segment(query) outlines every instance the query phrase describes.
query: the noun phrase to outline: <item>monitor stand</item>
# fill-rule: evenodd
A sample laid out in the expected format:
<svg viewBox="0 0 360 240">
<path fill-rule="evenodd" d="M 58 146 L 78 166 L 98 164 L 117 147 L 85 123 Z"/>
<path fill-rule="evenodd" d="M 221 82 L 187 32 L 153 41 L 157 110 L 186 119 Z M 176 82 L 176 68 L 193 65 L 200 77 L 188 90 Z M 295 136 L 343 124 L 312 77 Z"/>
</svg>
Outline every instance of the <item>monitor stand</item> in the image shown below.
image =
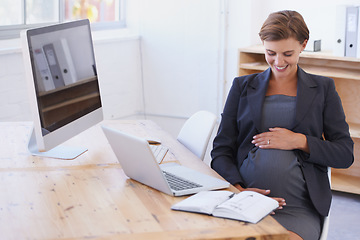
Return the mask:
<svg viewBox="0 0 360 240">
<path fill-rule="evenodd" d="M 66 160 L 72 160 L 74 159 L 88 150 L 87 148 L 81 147 L 76 147 L 66 146 L 60 145 L 47 151 L 43 152 L 38 151 L 34 129 L 32 129 L 32 131 L 31 135 L 29 139 L 28 148 L 31 154 L 37 156 L 53 158 L 61 159 Z"/>
</svg>

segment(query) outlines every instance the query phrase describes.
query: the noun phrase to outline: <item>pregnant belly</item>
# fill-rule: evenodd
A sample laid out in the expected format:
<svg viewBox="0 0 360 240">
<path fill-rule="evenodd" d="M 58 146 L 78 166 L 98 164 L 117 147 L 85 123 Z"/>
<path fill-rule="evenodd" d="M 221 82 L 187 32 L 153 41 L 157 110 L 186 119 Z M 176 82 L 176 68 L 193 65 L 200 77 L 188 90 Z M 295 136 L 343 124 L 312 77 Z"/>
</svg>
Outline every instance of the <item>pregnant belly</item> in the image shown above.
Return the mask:
<svg viewBox="0 0 360 240">
<path fill-rule="evenodd" d="M 245 183 L 246 187 L 254 187 L 264 189 L 271 189 L 271 196 L 280 196 L 284 197 L 287 195 L 296 193 L 300 194 L 306 191 L 305 182 L 301 169 L 296 156 L 293 151 L 289 151 L 274 149 L 265 149 L 255 148 L 249 152 L 248 157 L 244 161 L 240 168 L 240 172 Z"/>
</svg>

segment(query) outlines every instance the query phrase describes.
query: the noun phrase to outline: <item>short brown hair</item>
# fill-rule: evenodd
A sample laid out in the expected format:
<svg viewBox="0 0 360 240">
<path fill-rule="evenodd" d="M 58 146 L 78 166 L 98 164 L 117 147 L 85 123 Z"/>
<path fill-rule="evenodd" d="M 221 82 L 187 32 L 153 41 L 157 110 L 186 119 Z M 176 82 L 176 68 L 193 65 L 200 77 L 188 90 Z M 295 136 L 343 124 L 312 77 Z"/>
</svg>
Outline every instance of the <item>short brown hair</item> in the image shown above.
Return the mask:
<svg viewBox="0 0 360 240">
<path fill-rule="evenodd" d="M 309 39 L 309 31 L 307 26 L 302 16 L 296 11 L 285 10 L 276 12 L 270 14 L 263 24 L 263 25 L 259 33 L 259 35 L 262 41 L 274 41 L 286 39 L 292 37 L 302 43 L 307 39 Z"/>
</svg>

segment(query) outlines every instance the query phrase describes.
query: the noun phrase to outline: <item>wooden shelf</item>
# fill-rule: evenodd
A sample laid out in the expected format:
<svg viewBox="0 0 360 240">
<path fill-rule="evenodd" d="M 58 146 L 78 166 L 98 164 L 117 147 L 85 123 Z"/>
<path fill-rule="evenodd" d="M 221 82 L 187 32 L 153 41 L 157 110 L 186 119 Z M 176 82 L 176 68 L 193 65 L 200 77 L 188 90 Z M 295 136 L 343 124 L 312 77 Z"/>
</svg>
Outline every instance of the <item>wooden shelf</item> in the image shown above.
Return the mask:
<svg viewBox="0 0 360 240">
<path fill-rule="evenodd" d="M 50 131 L 68 123 L 78 118 L 80 114 L 84 115 L 101 106 L 101 102 L 97 77 L 96 76 L 82 80 L 72 84 L 57 88 L 53 90 L 39 93 L 38 95 L 39 101 L 39 106 L 43 127 Z"/>
<path fill-rule="evenodd" d="M 57 92 L 63 91 L 67 89 L 74 88 L 72 87 L 83 85 L 92 82 L 97 81 L 97 77 L 95 76 L 93 77 L 92 77 L 77 81 L 77 82 L 72 84 L 66 85 L 62 87 L 57 88 L 49 91 L 41 92 L 38 93 L 38 96 L 41 97 L 48 95 L 50 95 Z"/>
<path fill-rule="evenodd" d="M 349 124 L 350 132 L 351 136 L 354 138 L 360 138 L 360 124 Z"/>
<path fill-rule="evenodd" d="M 360 74 L 360 59 L 355 58 L 341 57 L 334 56 L 327 52 L 302 52 L 299 61 L 299 66 L 309 73 L 329 77 L 334 79 L 337 90 L 342 102 L 346 117 L 347 122 L 349 123 L 350 133 L 354 141 L 354 151 L 355 163 L 348 169 L 332 169 L 332 189 L 334 190 L 360 194 L 360 164 L 359 160 L 360 156 Z M 264 71 L 270 66 L 266 63 L 264 50 L 262 45 L 258 45 L 247 48 L 239 49 L 239 54 L 238 75 L 240 76 Z"/>
<path fill-rule="evenodd" d="M 334 78 L 344 78 L 346 79 L 360 81 L 360 69 L 358 70 L 354 70 L 350 71 L 347 69 L 336 68 L 332 68 L 332 72 L 329 72 L 329 67 L 311 66 L 313 65 L 307 64 L 303 64 L 299 63 L 299 66 L 309 73 Z M 266 70 L 269 66 L 266 63 L 262 62 L 255 62 L 251 63 L 242 63 L 238 66 L 242 69 L 255 70 L 262 71 Z"/>
<path fill-rule="evenodd" d="M 269 66 L 265 63 L 261 62 L 254 62 L 252 63 L 246 63 L 240 64 L 240 68 L 245 69 L 255 70 L 262 71 L 266 70 Z"/>
<path fill-rule="evenodd" d="M 44 113 L 49 112 L 60 108 L 72 105 L 72 104 L 81 102 L 86 101 L 93 98 L 97 98 L 101 96 L 100 95 L 99 93 L 94 93 L 84 96 L 78 97 L 71 100 L 62 102 L 58 104 L 53 105 L 45 108 L 41 111 Z"/>
<path fill-rule="evenodd" d="M 332 187 L 331 185 L 332 190 L 350 193 L 356 194 L 360 194 L 360 177 L 356 176 L 349 175 L 345 173 L 342 173 L 341 170 L 337 172 L 333 171 L 336 169 L 332 169 L 332 177 L 331 182 L 332 180 Z"/>
</svg>

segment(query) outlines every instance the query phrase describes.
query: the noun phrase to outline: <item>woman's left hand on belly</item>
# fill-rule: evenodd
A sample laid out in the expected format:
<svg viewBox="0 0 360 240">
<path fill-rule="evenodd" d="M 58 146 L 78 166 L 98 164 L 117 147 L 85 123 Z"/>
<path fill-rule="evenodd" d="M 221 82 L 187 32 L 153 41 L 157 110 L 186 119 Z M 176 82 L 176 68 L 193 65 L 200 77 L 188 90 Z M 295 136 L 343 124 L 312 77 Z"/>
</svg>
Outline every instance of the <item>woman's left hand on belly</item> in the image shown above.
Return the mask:
<svg viewBox="0 0 360 240">
<path fill-rule="evenodd" d="M 309 153 L 306 136 L 300 133 L 296 133 L 287 129 L 283 128 L 276 127 L 274 128 L 269 128 L 269 131 L 258 134 L 253 137 L 252 143 L 256 146 L 263 149 L 273 149 L 290 150 L 299 149 Z"/>
</svg>

